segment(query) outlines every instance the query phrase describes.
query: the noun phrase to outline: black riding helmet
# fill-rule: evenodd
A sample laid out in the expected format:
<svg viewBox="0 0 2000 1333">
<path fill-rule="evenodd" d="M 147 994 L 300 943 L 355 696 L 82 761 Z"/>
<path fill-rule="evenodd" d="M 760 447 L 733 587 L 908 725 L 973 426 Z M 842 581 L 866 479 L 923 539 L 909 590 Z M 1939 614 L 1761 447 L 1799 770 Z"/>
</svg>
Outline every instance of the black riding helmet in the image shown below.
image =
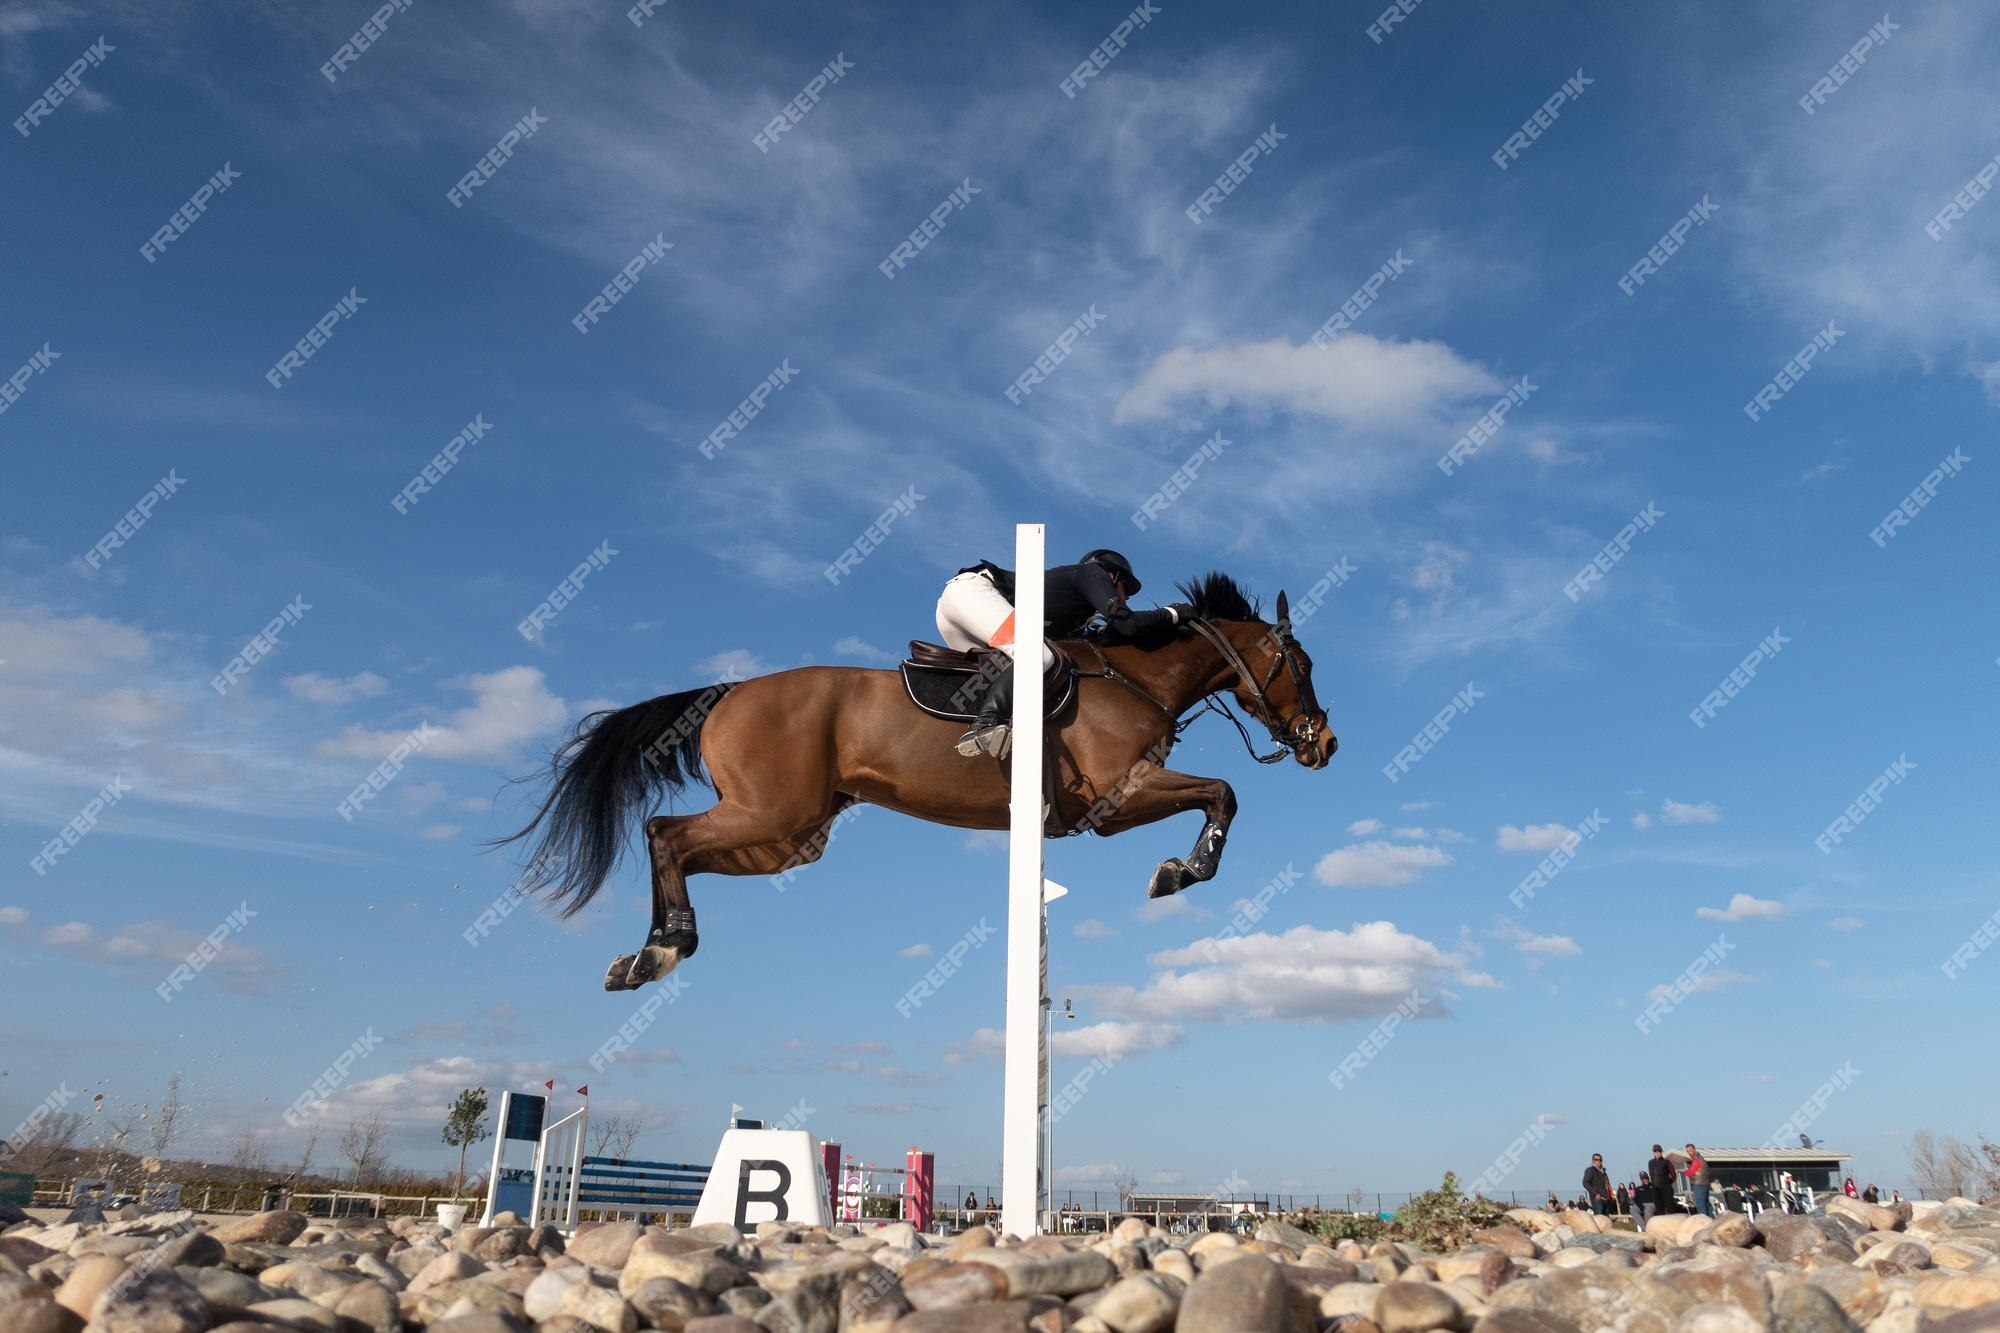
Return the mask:
<svg viewBox="0 0 2000 1333">
<path fill-rule="evenodd" d="M 1107 570 L 1116 572 L 1121 575 L 1134 596 L 1140 591 L 1141 584 L 1130 563 L 1122 554 L 1107 548 L 1097 548 L 1084 554 L 1079 563 L 1096 563 Z"/>
</svg>

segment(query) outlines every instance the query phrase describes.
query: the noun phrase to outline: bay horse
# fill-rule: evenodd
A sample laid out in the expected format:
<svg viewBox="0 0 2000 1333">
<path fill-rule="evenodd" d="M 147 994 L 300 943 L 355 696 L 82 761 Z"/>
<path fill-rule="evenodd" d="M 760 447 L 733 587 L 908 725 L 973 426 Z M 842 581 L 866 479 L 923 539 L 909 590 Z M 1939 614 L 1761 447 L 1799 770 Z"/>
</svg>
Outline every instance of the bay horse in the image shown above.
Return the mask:
<svg viewBox="0 0 2000 1333">
<path fill-rule="evenodd" d="M 670 695 L 585 717 L 550 759 L 547 791 L 532 821 L 499 843 L 535 838 L 521 890 L 546 892 L 571 916 L 593 897 L 624 855 L 627 824 L 643 816 L 654 900 L 651 930 L 639 952 L 615 958 L 605 977 L 606 990 L 632 990 L 665 976 L 698 949 L 698 934 L 686 878 L 692 874 L 769 875 L 817 860 L 834 819 L 856 801 L 875 804 L 939 824 L 988 831 L 1009 827 L 1009 764 L 989 757 L 963 758 L 953 748 L 961 725 L 918 711 L 894 670 L 812 666 Z M 1168 770 L 1163 762 L 1183 728 L 1211 708 L 1243 729 L 1218 696 L 1226 689 L 1279 746 L 1258 760 L 1323 769 L 1338 746 L 1312 688 L 1310 659 L 1292 634 L 1286 594 L 1279 592 L 1275 624 L 1262 621 L 1259 605 L 1225 574 L 1212 573 L 1178 587 L 1195 617 L 1160 637 L 1137 643 L 1087 638 L 1062 645 L 1077 664 L 1076 696 L 1043 728 L 1049 756 L 1048 834 L 1111 834 L 1197 809 L 1206 819 L 1190 855 L 1158 864 L 1148 896 L 1165 897 L 1215 875 L 1238 800 L 1227 781 Z M 699 814 L 651 814 L 694 781 L 714 788 L 718 802 Z"/>
</svg>

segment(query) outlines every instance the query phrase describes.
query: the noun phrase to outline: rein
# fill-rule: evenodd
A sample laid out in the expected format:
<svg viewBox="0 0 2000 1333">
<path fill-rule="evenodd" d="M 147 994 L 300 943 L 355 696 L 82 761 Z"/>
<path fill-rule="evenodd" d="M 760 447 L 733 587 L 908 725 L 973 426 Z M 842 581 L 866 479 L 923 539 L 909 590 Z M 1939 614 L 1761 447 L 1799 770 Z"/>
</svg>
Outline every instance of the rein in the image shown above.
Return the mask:
<svg viewBox="0 0 2000 1333">
<path fill-rule="evenodd" d="M 1280 647 L 1261 682 L 1232 643 L 1206 620 L 1198 617 L 1187 623 L 1207 640 L 1255 697 L 1271 739 L 1280 747 L 1267 754 L 1258 754 L 1246 728 L 1222 698 L 1219 689 L 1203 697 L 1201 706 L 1182 718 L 1142 686 L 1115 669 L 1094 639 L 1081 640 L 1097 658 L 1100 671 L 1077 670 L 1079 676 L 1096 676 L 1122 684 L 1150 702 L 1171 720 L 1175 740 L 1205 713 L 1215 712 L 1227 719 L 1236 729 L 1250 757 L 1259 764 L 1279 763 L 1290 755 L 1295 744 L 1312 742 L 1312 724 L 1308 721 L 1302 734 L 1297 727 L 1298 712 L 1286 719 L 1283 726 L 1273 720 L 1267 692 L 1281 666 L 1290 673 L 1296 687 L 1303 683 L 1291 655 L 1288 625 L 1278 626 Z M 1311 707 L 1309 685 L 1300 689 L 1302 714 Z"/>
</svg>

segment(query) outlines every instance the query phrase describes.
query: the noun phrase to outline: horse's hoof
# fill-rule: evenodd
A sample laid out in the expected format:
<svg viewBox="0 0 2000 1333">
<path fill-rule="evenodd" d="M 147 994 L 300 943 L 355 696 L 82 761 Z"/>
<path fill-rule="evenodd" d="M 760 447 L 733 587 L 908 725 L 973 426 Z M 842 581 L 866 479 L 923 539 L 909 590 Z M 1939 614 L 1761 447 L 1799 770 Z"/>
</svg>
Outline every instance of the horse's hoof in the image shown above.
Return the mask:
<svg viewBox="0 0 2000 1333">
<path fill-rule="evenodd" d="M 622 955 L 613 959 L 607 970 L 604 981 L 604 989 L 615 992 L 634 988 L 638 984 L 628 980 L 629 974 L 637 959 L 637 955 Z"/>
<path fill-rule="evenodd" d="M 664 977 L 675 969 L 684 958 L 680 948 L 649 945 L 642 949 L 631 961 L 626 980 L 626 988 L 635 989 Z"/>
<path fill-rule="evenodd" d="M 1176 858 L 1160 863 L 1157 867 L 1149 883 L 1148 894 L 1150 899 L 1169 897 L 1181 891 L 1187 885 L 1189 872 L 1185 863 Z"/>
</svg>

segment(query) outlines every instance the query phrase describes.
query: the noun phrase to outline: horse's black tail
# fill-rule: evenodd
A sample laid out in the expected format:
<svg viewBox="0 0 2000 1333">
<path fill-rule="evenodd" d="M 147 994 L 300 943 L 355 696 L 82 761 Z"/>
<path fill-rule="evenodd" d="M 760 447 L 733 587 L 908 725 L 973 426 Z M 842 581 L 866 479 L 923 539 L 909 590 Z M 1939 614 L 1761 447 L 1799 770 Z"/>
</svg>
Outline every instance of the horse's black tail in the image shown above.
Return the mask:
<svg viewBox="0 0 2000 1333">
<path fill-rule="evenodd" d="M 629 707 L 593 713 L 580 721 L 573 735 L 550 755 L 548 791 L 535 817 L 521 831 L 496 841 L 497 845 L 534 837 L 533 850 L 520 884 L 525 890 L 545 892 L 562 904 L 561 914 L 568 918 L 587 904 L 623 858 L 627 820 L 648 815 L 663 797 L 680 794 L 689 781 L 707 784 L 698 743 L 705 719 L 730 686 L 725 682 L 696 691 L 665 695 Z"/>
</svg>

